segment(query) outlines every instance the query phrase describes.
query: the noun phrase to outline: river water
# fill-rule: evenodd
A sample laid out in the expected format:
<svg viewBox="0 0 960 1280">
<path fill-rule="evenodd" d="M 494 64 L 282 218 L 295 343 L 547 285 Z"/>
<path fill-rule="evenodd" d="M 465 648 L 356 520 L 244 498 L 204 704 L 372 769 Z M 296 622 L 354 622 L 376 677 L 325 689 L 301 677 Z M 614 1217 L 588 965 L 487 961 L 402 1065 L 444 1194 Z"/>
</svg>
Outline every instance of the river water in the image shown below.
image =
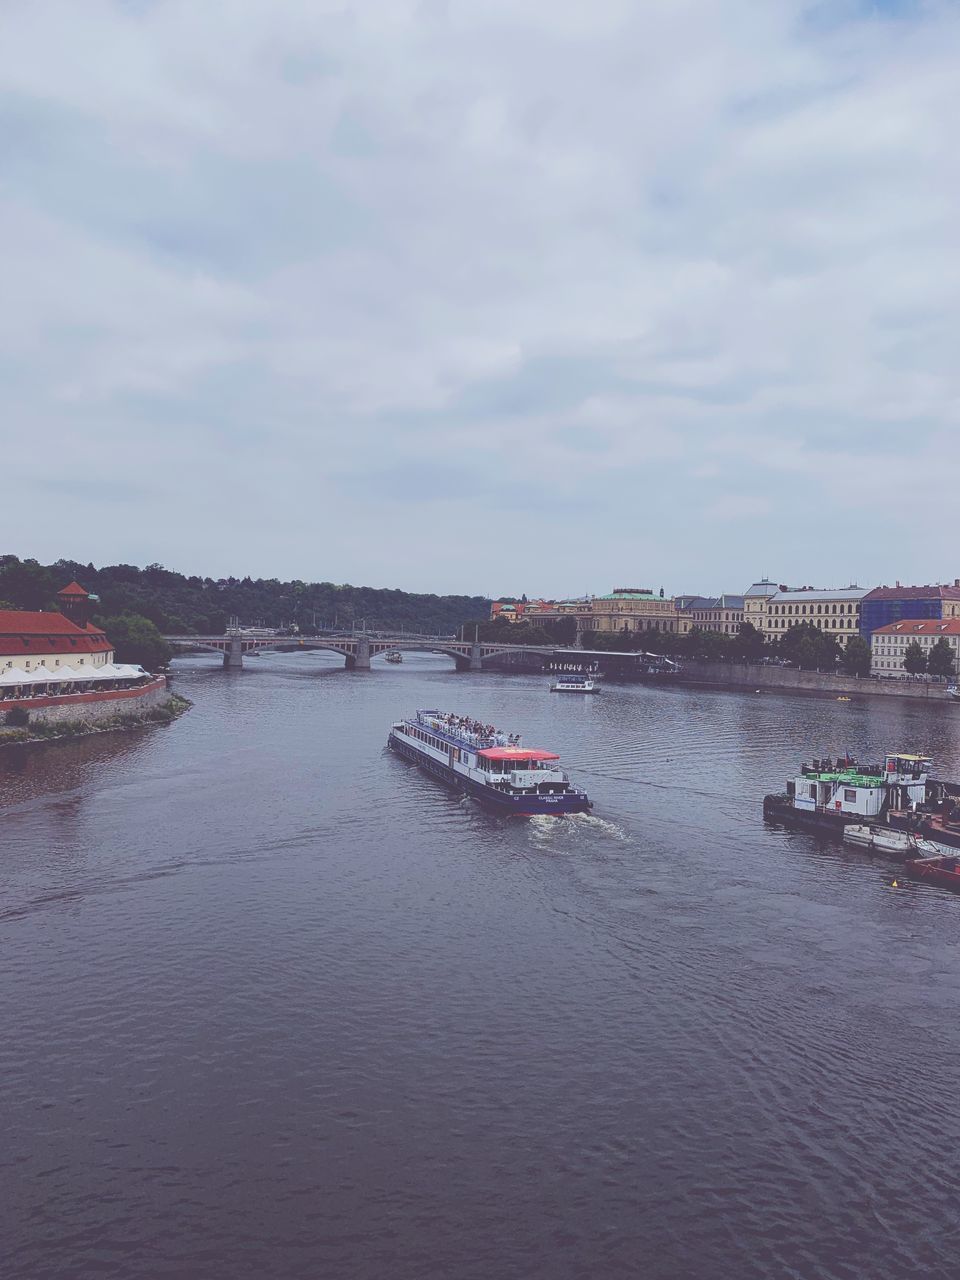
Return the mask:
<svg viewBox="0 0 960 1280">
<path fill-rule="evenodd" d="M 366 674 L 341 672 L 332 654 L 266 655 L 229 674 L 204 657 L 180 660 L 174 683 L 196 706 L 173 726 L 5 753 L 0 764 L 0 1079 L 0 1247 L 4 1277 L 305 1277 L 490 1280 L 638 1277 L 642 1280 L 956 1277 L 958 1253 L 960 900 L 930 886 L 891 887 L 892 868 L 863 854 L 763 826 L 760 800 L 810 755 L 918 747 L 934 751 L 941 776 L 960 777 L 960 708 L 878 699 L 847 704 L 788 696 L 608 685 L 600 696 L 550 695 L 543 677 L 453 674 L 446 658 L 423 655 Z M 421 705 L 463 710 L 557 750 L 597 803 L 591 818 L 514 820 L 492 817 L 384 750 L 390 719 Z"/>
</svg>

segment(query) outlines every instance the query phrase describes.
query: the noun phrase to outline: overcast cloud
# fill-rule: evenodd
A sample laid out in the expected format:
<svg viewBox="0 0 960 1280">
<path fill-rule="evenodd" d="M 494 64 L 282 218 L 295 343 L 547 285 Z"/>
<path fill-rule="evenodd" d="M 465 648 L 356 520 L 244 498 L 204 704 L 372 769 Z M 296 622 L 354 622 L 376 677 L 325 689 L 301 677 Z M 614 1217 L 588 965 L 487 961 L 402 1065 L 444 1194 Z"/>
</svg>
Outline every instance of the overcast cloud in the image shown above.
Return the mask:
<svg viewBox="0 0 960 1280">
<path fill-rule="evenodd" d="M 565 594 L 622 585 L 740 591 L 756 576 L 826 585 L 956 577 L 960 556 L 951 528 L 960 477 L 958 407 L 960 23 L 957 4 L 776 0 L 127 0 L 6 0 L 0 12 L 0 397 L 3 475 L 0 551 L 105 562 L 158 560 L 187 572 L 329 579 L 418 589 Z"/>
</svg>

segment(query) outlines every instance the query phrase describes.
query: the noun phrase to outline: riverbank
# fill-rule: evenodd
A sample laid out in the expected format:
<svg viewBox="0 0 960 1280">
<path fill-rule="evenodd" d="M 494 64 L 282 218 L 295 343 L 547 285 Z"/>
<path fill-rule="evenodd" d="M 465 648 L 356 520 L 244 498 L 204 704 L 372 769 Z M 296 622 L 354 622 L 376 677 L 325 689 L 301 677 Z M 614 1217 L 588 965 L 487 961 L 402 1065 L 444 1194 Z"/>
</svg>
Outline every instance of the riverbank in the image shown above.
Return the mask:
<svg viewBox="0 0 960 1280">
<path fill-rule="evenodd" d="M 846 674 L 833 674 L 760 664 L 740 664 L 720 662 L 686 661 L 676 679 L 677 683 L 717 688 L 731 688 L 783 692 L 822 697 L 876 695 L 939 702 L 953 702 L 945 684 L 922 680 L 895 680 L 866 677 L 859 678 Z"/>
<path fill-rule="evenodd" d="M 126 706 L 118 710 L 116 703 L 102 703 L 68 709 L 66 715 L 62 707 L 33 711 L 25 725 L 0 725 L 0 746 L 75 739 L 92 735 L 137 729 L 156 724 L 168 724 L 192 707 L 192 702 L 178 694 L 169 692 L 164 685 L 158 692 L 161 696 L 155 696 L 153 690 L 148 690 L 140 704 L 133 709 Z"/>
</svg>

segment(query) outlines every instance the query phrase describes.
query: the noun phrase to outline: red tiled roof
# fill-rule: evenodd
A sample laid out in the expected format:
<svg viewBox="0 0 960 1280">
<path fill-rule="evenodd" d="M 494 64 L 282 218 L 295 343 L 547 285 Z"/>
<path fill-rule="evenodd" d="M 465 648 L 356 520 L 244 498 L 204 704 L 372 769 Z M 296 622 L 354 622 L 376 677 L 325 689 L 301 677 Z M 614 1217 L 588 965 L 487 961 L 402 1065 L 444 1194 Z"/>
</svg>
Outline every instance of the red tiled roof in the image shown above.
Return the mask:
<svg viewBox="0 0 960 1280">
<path fill-rule="evenodd" d="M 104 634 L 98 628 L 91 626 L 82 628 L 61 613 L 50 611 L 0 610 L 0 635 L 41 634 Z"/>
<path fill-rule="evenodd" d="M 928 599 L 943 599 L 960 600 L 960 588 L 954 586 L 934 585 L 899 587 L 879 587 L 872 590 L 863 598 L 867 600 L 905 600 Z"/>
<path fill-rule="evenodd" d="M 873 631 L 873 635 L 894 635 L 898 634 L 909 635 L 960 635 L 960 618 L 943 620 L 933 619 L 904 619 L 899 622 L 888 624 Z"/>
<path fill-rule="evenodd" d="M 103 633 L 88 636 L 81 633 L 75 637 L 63 635 L 45 636 L 29 636 L 15 637 L 0 635 L 0 662 L 33 655 L 50 654 L 84 654 L 110 652 L 112 645 Z"/>
<path fill-rule="evenodd" d="M 84 629 L 59 612 L 0 610 L 0 655 L 8 657 L 39 653 L 81 653 L 110 651 L 111 645 L 104 632 L 89 623 Z"/>
<path fill-rule="evenodd" d="M 74 580 L 69 584 L 58 592 L 58 596 L 80 596 L 87 597 L 89 593 L 79 584 Z"/>
</svg>

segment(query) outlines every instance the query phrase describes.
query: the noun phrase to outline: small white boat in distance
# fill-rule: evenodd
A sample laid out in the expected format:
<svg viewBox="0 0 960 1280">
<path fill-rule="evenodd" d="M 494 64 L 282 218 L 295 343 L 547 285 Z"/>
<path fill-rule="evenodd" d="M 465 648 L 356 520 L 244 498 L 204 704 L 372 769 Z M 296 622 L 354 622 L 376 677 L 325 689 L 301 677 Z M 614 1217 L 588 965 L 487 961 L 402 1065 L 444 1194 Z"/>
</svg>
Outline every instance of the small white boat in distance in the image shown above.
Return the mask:
<svg viewBox="0 0 960 1280">
<path fill-rule="evenodd" d="M 594 693 L 599 691 L 595 681 L 591 677 L 583 675 L 567 675 L 559 678 L 551 687 L 551 691 L 558 692 Z"/>
</svg>

